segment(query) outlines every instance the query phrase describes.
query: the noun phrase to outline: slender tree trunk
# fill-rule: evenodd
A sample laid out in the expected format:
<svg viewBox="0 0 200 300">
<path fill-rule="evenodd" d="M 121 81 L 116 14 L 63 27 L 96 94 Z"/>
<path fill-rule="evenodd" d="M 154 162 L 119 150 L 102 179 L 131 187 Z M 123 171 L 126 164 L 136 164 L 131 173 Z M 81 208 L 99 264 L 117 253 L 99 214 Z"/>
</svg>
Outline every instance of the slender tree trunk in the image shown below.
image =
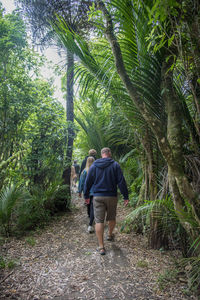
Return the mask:
<svg viewBox="0 0 200 300">
<path fill-rule="evenodd" d="M 149 199 L 152 201 L 156 199 L 157 193 L 157 183 L 155 169 L 156 171 L 156 165 L 155 163 L 153 150 L 152 143 L 152 135 L 149 128 L 147 127 L 146 126 L 145 134 L 142 139 L 142 144 L 145 150 L 146 155 L 147 159 L 146 164 L 147 162 L 147 171 L 145 175 L 149 179 L 147 180 L 148 188 L 148 198 L 145 199 Z M 161 213 L 156 211 L 155 209 L 151 212 L 150 217 L 150 229 L 148 233 L 148 243 L 151 248 L 155 249 L 159 249 L 163 246 L 166 248 L 168 244 L 168 239 L 163 237 L 165 237 L 165 235 L 163 231 L 161 219 Z"/>
<path fill-rule="evenodd" d="M 146 186 L 145 182 L 143 182 L 140 188 L 140 190 L 137 203 L 137 207 L 138 207 L 144 203 L 145 198 Z"/>
<path fill-rule="evenodd" d="M 140 188 L 138 199 L 136 207 L 140 207 L 139 206 L 144 204 L 144 202 L 147 198 L 146 199 L 147 195 L 147 188 L 148 190 L 147 181 L 147 161 L 145 152 L 143 149 L 141 157 L 141 163 L 143 176 L 143 180 Z"/>
<path fill-rule="evenodd" d="M 142 143 L 146 154 L 148 166 L 147 173 L 146 175 L 148 176 L 148 198 L 145 199 L 155 200 L 157 193 L 157 183 L 155 171 L 156 164 L 155 163 L 153 150 L 152 143 L 152 139 L 150 129 L 147 127 L 146 126 L 145 134 L 143 138 L 142 139 Z"/>
<path fill-rule="evenodd" d="M 65 163 L 65 169 L 63 173 L 63 178 L 64 184 L 68 185 L 68 189 L 67 194 L 70 194 L 70 185 L 71 169 L 72 153 L 73 149 L 74 131 L 74 101 L 73 103 L 74 97 L 73 93 L 74 77 L 74 56 L 68 49 L 67 52 L 67 83 L 66 114 L 68 124 L 67 137 L 67 145 Z"/>
</svg>

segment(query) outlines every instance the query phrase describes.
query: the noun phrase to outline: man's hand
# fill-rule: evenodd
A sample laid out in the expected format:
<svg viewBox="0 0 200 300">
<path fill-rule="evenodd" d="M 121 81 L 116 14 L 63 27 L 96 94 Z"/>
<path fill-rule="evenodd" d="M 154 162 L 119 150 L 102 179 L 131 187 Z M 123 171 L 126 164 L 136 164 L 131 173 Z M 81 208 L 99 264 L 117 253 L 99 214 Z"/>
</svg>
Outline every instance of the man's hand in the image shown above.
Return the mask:
<svg viewBox="0 0 200 300">
<path fill-rule="evenodd" d="M 88 199 L 85 199 L 85 204 L 89 205 L 90 203 L 90 198 L 86 198 Z"/>
<path fill-rule="evenodd" d="M 129 203 L 129 199 L 124 199 L 124 206 L 126 207 L 128 204 Z"/>
</svg>

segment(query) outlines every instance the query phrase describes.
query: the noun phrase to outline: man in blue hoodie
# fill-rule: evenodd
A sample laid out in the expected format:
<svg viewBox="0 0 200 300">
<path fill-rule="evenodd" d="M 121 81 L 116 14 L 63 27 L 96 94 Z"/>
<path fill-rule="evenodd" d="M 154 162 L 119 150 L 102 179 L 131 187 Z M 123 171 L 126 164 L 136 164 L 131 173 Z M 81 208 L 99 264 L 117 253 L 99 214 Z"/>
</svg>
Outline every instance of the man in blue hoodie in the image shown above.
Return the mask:
<svg viewBox="0 0 200 300">
<path fill-rule="evenodd" d="M 98 250 L 101 255 L 105 255 L 104 240 L 104 224 L 105 216 L 107 213 L 106 219 L 108 222 L 108 233 L 107 240 L 112 241 L 114 237 L 113 233 L 116 223 L 117 196 L 117 188 L 118 186 L 123 196 L 124 200 L 125 207 L 128 203 L 128 192 L 126 182 L 120 167 L 118 163 L 111 158 L 111 150 L 108 148 L 103 148 L 101 151 L 101 159 L 97 159 L 92 165 L 89 170 L 88 174 L 86 178 L 84 189 L 84 197 L 87 204 L 89 201 L 89 191 L 93 185 L 93 201 L 95 221 L 96 225 L 95 224 L 96 235 L 98 240 L 99 246 Z"/>
</svg>

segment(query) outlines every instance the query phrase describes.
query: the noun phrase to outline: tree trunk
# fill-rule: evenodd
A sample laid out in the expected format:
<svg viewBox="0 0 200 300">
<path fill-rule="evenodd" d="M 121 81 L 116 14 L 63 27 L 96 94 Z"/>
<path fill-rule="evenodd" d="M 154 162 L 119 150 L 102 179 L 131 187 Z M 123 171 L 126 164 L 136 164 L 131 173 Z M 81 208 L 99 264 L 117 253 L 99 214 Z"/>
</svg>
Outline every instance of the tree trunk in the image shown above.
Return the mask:
<svg viewBox="0 0 200 300">
<path fill-rule="evenodd" d="M 63 181 L 68 187 L 67 194 L 70 195 L 70 185 L 71 169 L 72 153 L 73 149 L 74 131 L 74 101 L 73 103 L 74 97 L 73 93 L 74 77 L 74 56 L 68 49 L 67 51 L 67 85 L 66 106 L 66 115 L 68 124 L 67 137 L 67 145 L 65 163 L 65 169 L 63 173 Z"/>
<path fill-rule="evenodd" d="M 169 242 L 167 234 L 166 234 L 162 224 L 162 212 L 157 208 L 153 208 L 150 215 L 150 230 L 148 236 L 148 245 L 153 249 L 160 249 L 161 247 L 167 250 L 169 246 Z"/>
<path fill-rule="evenodd" d="M 184 199 L 190 200 L 192 196 L 194 198 L 191 203 L 193 208 L 194 216 L 199 223 L 200 219 L 200 208 L 197 197 L 195 197 L 195 194 L 190 185 L 187 178 L 184 173 L 184 169 L 185 161 L 183 154 L 183 144 L 182 121 L 182 117 L 179 100 L 173 87 L 173 73 L 169 69 L 171 65 L 170 58 L 167 63 L 165 61 L 163 64 L 162 74 L 165 91 L 163 96 L 166 104 L 166 109 L 168 118 L 167 135 L 168 140 L 170 145 L 173 156 L 176 162 L 176 165 L 172 165 L 168 164 L 169 176 L 169 181 L 173 195 L 175 208 L 179 214 L 179 218 L 181 218 L 181 212 L 183 212 L 185 206 Z M 188 228 L 189 224 L 185 224 L 185 226 L 183 226 Z"/>
<path fill-rule="evenodd" d="M 146 127 L 145 134 L 143 138 L 141 140 L 143 146 L 146 154 L 148 166 L 147 173 L 146 175 L 148 176 L 148 197 L 145 199 L 155 200 L 158 191 L 157 190 L 157 183 L 155 170 L 156 170 L 155 166 L 156 166 L 154 158 L 154 156 L 152 144 L 152 138 L 151 133 L 148 127 Z"/>
<path fill-rule="evenodd" d="M 145 196 L 146 185 L 144 181 L 141 186 L 139 194 L 137 203 L 137 207 L 142 206 L 140 205 L 144 204 Z"/>
</svg>

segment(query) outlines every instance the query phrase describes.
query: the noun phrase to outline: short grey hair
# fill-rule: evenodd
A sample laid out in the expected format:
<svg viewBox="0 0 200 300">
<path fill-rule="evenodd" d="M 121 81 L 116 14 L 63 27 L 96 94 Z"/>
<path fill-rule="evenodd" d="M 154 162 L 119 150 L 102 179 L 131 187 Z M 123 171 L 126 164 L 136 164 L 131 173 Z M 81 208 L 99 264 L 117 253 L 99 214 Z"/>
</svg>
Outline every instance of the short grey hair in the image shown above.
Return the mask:
<svg viewBox="0 0 200 300">
<path fill-rule="evenodd" d="M 101 155 L 104 154 L 110 154 L 111 153 L 111 149 L 107 147 L 103 148 L 101 150 Z"/>
</svg>

